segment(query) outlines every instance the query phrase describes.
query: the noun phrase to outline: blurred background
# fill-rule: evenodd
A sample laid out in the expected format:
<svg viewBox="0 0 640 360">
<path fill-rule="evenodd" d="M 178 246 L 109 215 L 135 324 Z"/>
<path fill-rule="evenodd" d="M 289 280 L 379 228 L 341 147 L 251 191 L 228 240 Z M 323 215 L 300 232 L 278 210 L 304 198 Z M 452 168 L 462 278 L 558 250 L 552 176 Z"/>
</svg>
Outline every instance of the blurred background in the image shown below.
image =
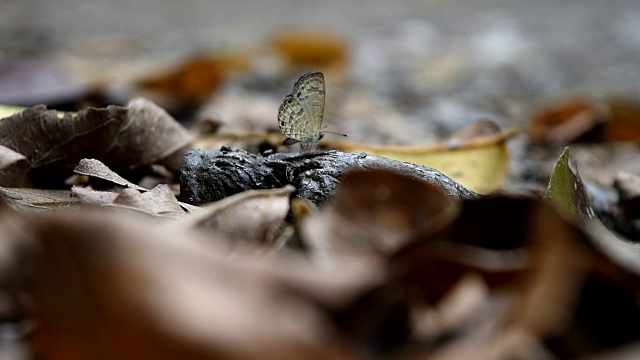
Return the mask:
<svg viewBox="0 0 640 360">
<path fill-rule="evenodd" d="M 451 0 L 353 1 L 298 1 L 276 0 L 247 1 L 63 0 L 0 0 L 0 103 L 25 106 L 41 103 L 62 110 L 74 110 L 89 105 L 125 104 L 132 96 L 149 96 L 181 120 L 212 117 L 218 123 L 240 123 L 248 130 L 263 129 L 266 121 L 274 129 L 278 104 L 298 77 L 308 70 L 324 70 L 327 80 L 327 102 L 325 122 L 333 131 L 348 133 L 358 142 L 412 144 L 429 142 L 480 119 L 491 119 L 502 126 L 525 126 L 533 111 L 551 102 L 570 97 L 607 98 L 613 96 L 636 98 L 640 90 L 640 3 L 634 0 L 599 1 Z"/>
</svg>

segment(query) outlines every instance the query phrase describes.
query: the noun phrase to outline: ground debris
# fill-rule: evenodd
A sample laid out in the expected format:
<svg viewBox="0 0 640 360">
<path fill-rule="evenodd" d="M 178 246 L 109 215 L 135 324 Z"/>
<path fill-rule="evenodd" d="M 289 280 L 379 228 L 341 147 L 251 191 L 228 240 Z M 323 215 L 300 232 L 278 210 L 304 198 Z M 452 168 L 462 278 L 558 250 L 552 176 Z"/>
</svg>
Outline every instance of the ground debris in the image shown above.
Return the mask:
<svg viewBox="0 0 640 360">
<path fill-rule="evenodd" d="M 417 178 L 441 188 L 447 195 L 463 199 L 477 198 L 479 195 L 457 183 L 437 170 L 362 153 L 347 153 L 339 151 L 329 151 L 305 154 L 293 153 L 281 153 L 264 156 L 224 147 L 218 152 L 193 149 L 186 156 L 181 172 L 181 198 L 186 202 L 193 204 L 201 204 L 218 200 L 246 190 L 255 189 L 280 188 L 288 184 L 296 186 L 297 196 L 317 204 L 322 204 L 334 194 L 337 186 L 345 175 L 351 171 L 371 169 L 387 170 Z"/>
</svg>

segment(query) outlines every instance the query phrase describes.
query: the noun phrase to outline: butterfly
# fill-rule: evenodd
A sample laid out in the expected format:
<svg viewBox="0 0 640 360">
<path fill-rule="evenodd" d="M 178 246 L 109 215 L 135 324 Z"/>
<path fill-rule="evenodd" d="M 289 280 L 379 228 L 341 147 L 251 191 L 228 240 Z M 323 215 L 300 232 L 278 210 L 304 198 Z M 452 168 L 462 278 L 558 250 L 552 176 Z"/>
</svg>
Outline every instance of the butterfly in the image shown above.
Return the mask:
<svg viewBox="0 0 640 360">
<path fill-rule="evenodd" d="M 283 135 L 287 137 L 283 144 L 290 145 L 300 142 L 302 147 L 303 152 L 309 151 L 312 146 L 316 146 L 319 141 L 325 135 L 321 131 L 325 101 L 325 90 L 324 75 L 320 72 L 311 72 L 300 77 L 295 84 L 291 93 L 285 97 L 278 111 L 278 124 Z"/>
</svg>

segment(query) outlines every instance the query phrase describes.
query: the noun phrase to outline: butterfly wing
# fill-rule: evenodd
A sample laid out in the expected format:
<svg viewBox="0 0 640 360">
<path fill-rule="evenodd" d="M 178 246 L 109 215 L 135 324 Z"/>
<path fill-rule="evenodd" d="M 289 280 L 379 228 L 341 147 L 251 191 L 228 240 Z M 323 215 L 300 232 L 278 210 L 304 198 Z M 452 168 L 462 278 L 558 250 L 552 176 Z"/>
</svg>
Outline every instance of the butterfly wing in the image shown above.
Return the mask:
<svg viewBox="0 0 640 360">
<path fill-rule="evenodd" d="M 320 137 L 320 131 L 322 123 L 325 99 L 325 94 L 324 77 L 322 73 L 318 72 L 303 75 L 296 83 L 291 94 L 286 96 L 278 111 L 278 123 L 283 134 L 287 137 L 286 144 L 291 144 L 297 142 L 301 142 L 305 144 L 313 143 L 318 141 Z"/>
<path fill-rule="evenodd" d="M 311 121 L 310 117 L 306 112 L 301 103 L 290 95 L 287 95 L 278 110 L 278 121 L 282 134 L 287 137 L 286 144 L 292 144 L 296 142 L 306 141 L 312 131 L 310 127 Z"/>
<path fill-rule="evenodd" d="M 291 95 L 298 100 L 303 106 L 306 112 L 310 116 L 311 120 L 310 128 L 315 136 L 319 135 L 323 119 L 323 115 L 325 102 L 325 86 L 324 77 L 321 72 L 312 72 L 301 77 L 295 84 Z"/>
</svg>

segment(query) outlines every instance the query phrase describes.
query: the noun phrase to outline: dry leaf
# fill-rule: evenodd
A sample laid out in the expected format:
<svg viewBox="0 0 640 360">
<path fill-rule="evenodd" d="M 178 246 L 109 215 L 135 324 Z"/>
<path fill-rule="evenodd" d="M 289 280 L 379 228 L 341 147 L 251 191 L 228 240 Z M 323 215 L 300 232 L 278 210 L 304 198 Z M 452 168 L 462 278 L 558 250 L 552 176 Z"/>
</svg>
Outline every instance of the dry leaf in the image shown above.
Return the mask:
<svg viewBox="0 0 640 360">
<path fill-rule="evenodd" d="M 232 71 L 245 71 L 251 67 L 250 60 L 251 54 L 238 53 L 225 55 L 206 55 L 198 56 L 185 60 L 182 64 L 172 65 L 172 68 L 160 73 L 151 75 L 143 79 L 136 81 L 136 86 L 141 90 L 166 97 L 168 103 L 177 102 L 182 105 L 192 107 L 202 104 L 214 94 L 219 87 Z"/>
<path fill-rule="evenodd" d="M 23 186 L 29 185 L 27 178 L 27 173 L 29 169 L 29 164 L 25 156 L 10 149 L 4 146 L 0 145 L 0 179 L 3 185 L 8 187 Z"/>
<path fill-rule="evenodd" d="M 328 316 L 317 304 L 322 298 L 337 299 L 359 291 L 344 271 L 342 277 L 328 277 L 299 262 L 282 258 L 256 264 L 255 259 L 229 259 L 199 235 L 186 231 L 170 232 L 135 216 L 118 216 L 94 210 L 75 214 L 57 213 L 42 217 L 3 219 L 0 245 L 16 241 L 28 246 L 10 249 L 9 255 L 25 260 L 12 265 L 27 264 L 30 269 L 27 288 L 37 312 L 32 315 L 38 325 L 31 337 L 37 356 L 53 359 L 212 359 L 311 359 L 360 359 L 338 338 Z"/>
<path fill-rule="evenodd" d="M 471 274 L 479 274 L 488 292 L 477 293 L 476 311 L 465 311 L 445 325 L 434 326 L 433 321 L 443 321 L 446 313 L 432 312 L 431 327 L 415 335 L 422 344 L 438 344 L 412 350 L 437 359 L 460 358 L 472 353 L 479 359 L 490 359 L 511 354 L 545 354 L 563 358 L 572 358 L 596 351 L 602 351 L 626 344 L 640 335 L 632 325 L 640 316 L 640 306 L 632 300 L 635 288 L 640 284 L 640 272 L 632 270 L 605 251 L 601 251 L 600 240 L 594 242 L 579 229 L 562 218 L 548 203 L 534 199 L 515 199 L 504 196 L 464 201 L 461 215 L 448 227 L 449 231 L 404 248 L 392 258 L 391 278 L 419 292 L 428 304 L 434 304 L 443 312 L 453 298 L 453 291 Z M 531 340 L 513 343 L 508 334 L 519 334 Z M 603 290 L 610 295 L 602 297 Z"/>
<path fill-rule="evenodd" d="M 163 110 L 152 103 L 142 99 L 134 99 L 125 107 L 112 106 L 102 109 L 91 108 L 80 111 L 76 117 L 69 113 L 62 118 L 58 118 L 57 113 L 42 106 L 33 107 L 11 117 L 0 120 L 0 144 L 26 157 L 30 166 L 27 176 L 34 185 L 40 187 L 60 186 L 82 158 L 97 158 L 119 174 L 129 174 L 141 168 L 155 163 L 163 165 L 174 173 L 180 168 L 185 152 L 191 147 L 191 136 Z M 0 185 L 10 180 L 0 179 Z"/>
<path fill-rule="evenodd" d="M 537 211 L 532 214 L 537 226 L 531 228 L 532 245 L 531 250 L 531 266 L 524 291 L 520 293 L 521 300 L 512 309 L 513 325 L 524 327 L 544 340 L 547 347 L 559 358 L 576 358 L 624 345 L 640 336 L 640 332 L 634 324 L 640 321 L 640 308 L 633 294 L 640 283 L 640 271 L 631 269 L 608 251 L 602 251 L 604 242 L 609 243 L 608 247 L 618 247 L 619 241 L 610 237 L 588 237 L 558 217 L 550 216 L 548 211 Z"/>
<path fill-rule="evenodd" d="M 74 168 L 74 172 L 78 174 L 85 175 L 98 178 L 112 182 L 119 185 L 142 191 L 146 191 L 148 190 L 130 182 L 108 168 L 108 167 L 98 160 L 94 159 L 81 159 L 79 164 Z"/>
<path fill-rule="evenodd" d="M 609 109 L 611 113 L 611 122 L 607 128 L 609 140 L 617 141 L 630 141 L 637 144 L 640 143 L 640 103 L 620 98 L 615 98 L 609 101 Z"/>
<path fill-rule="evenodd" d="M 127 186 L 131 191 L 124 190 L 120 192 L 114 192 L 94 191 L 77 187 L 72 188 L 73 193 L 79 197 L 83 203 L 106 205 L 112 205 L 119 208 L 126 208 L 130 210 L 138 209 L 152 216 L 172 217 L 179 217 L 185 214 L 181 208 L 189 212 L 197 211 L 198 207 L 177 201 L 173 191 L 165 184 L 156 185 L 153 189 L 149 190 L 134 184 L 123 178 L 96 159 L 82 159 L 73 171 L 79 174 L 95 177 L 123 186 Z"/>
<path fill-rule="evenodd" d="M 487 285 L 497 287 L 516 281 L 526 267 L 527 254 L 524 250 L 528 243 L 527 233 L 530 209 L 534 206 L 532 200 L 512 199 L 505 197 L 489 197 L 474 201 L 464 201 L 460 215 L 446 227 L 447 231 L 442 234 L 437 233 L 400 249 L 391 259 L 394 274 L 404 281 L 409 282 L 429 304 L 438 303 L 467 274 L 473 273 L 480 274 Z"/>
<path fill-rule="evenodd" d="M 279 131 L 277 124 L 273 117 L 280 105 L 281 99 L 277 98 L 274 94 L 249 90 L 232 88 L 217 95 L 201 109 L 199 110 L 197 115 L 198 123 L 195 124 L 196 129 L 201 130 L 200 133 L 211 133 L 216 132 L 223 133 L 238 134 L 256 131 L 261 131 L 268 130 Z"/>
<path fill-rule="evenodd" d="M 52 190 L 42 189 L 20 188 L 8 188 L 0 187 L 0 194 L 4 200 L 8 203 L 10 207 L 21 212 L 28 212 L 48 210 L 59 209 L 66 209 L 73 208 L 79 205 L 79 200 L 73 196 L 70 190 Z"/>
<path fill-rule="evenodd" d="M 609 188 L 613 186 L 616 174 L 622 171 L 633 173 L 640 174 L 640 151 L 637 145 L 630 143 L 620 143 L 606 142 L 599 144 L 576 144 L 571 146 L 571 158 L 575 160 L 580 166 L 580 172 L 582 177 L 587 180 L 593 181 L 601 186 Z"/>
<path fill-rule="evenodd" d="M 381 146 L 351 143 L 347 142 L 331 142 L 328 146 L 339 150 L 353 152 L 361 152 L 430 167 L 440 171 L 469 189 L 482 194 L 488 193 L 498 188 L 502 182 L 507 172 L 509 160 L 509 154 L 505 144 L 506 140 L 517 134 L 517 130 L 509 130 L 499 134 L 464 140 L 458 140 L 454 139 L 444 144 L 429 146 Z"/>
<path fill-rule="evenodd" d="M 218 237 L 228 239 L 234 244 L 242 246 L 248 245 L 252 247 L 267 245 L 272 245 L 280 236 L 286 225 L 285 221 L 289 210 L 289 198 L 296 188 L 290 185 L 277 189 L 255 190 L 245 191 L 228 197 L 222 200 L 201 206 L 199 212 L 171 225 L 187 229 L 197 229 L 214 234 Z"/>
<path fill-rule="evenodd" d="M 138 209 L 142 210 L 148 213 L 163 217 L 172 218 L 182 217 L 185 213 L 174 195 L 167 185 L 161 184 L 148 191 L 141 192 L 135 189 L 123 189 L 111 204 L 118 207 L 124 207 Z"/>
<path fill-rule="evenodd" d="M 605 105 L 586 99 L 578 98 L 574 98 L 561 101 L 539 111 L 533 115 L 529 125 L 529 133 L 534 142 L 540 144 L 565 145 L 572 142 L 587 141 L 595 141 L 604 139 L 604 128 L 603 124 L 610 120 L 609 111 Z"/>
<path fill-rule="evenodd" d="M 335 67 L 340 68 L 346 65 L 349 57 L 348 44 L 343 37 L 331 33 L 298 29 L 294 31 L 287 31 L 277 35 L 273 38 L 270 45 L 276 53 L 284 59 L 290 66 L 312 68 L 320 67 L 325 69 Z"/>
<path fill-rule="evenodd" d="M 301 231 L 304 242 L 310 246 L 312 255 L 317 256 L 331 262 L 344 256 L 385 257 L 410 243 L 442 229 L 456 213 L 458 208 L 454 199 L 447 196 L 434 186 L 410 177 L 386 171 L 370 171 L 351 172 L 347 174 L 340 185 L 333 201 L 319 212 L 303 219 Z"/>
<path fill-rule="evenodd" d="M 71 190 L 73 196 L 77 198 L 84 204 L 97 205 L 101 205 L 110 204 L 120 195 L 116 192 L 106 191 L 97 191 L 90 188 L 86 187 L 73 186 Z"/>
</svg>

